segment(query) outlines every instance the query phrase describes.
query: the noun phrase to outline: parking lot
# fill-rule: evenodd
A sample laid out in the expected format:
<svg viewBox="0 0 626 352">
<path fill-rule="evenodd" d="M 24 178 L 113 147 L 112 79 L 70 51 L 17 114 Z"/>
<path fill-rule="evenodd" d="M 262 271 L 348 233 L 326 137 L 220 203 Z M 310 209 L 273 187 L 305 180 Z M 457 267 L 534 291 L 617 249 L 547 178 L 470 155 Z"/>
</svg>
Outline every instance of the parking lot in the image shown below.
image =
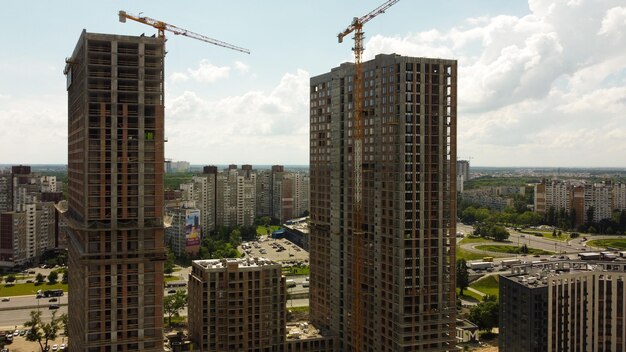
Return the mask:
<svg viewBox="0 0 626 352">
<path fill-rule="evenodd" d="M 286 239 L 273 239 L 266 236 L 256 241 L 244 242 L 238 249 L 244 256 L 255 257 L 264 257 L 276 262 L 295 265 L 308 265 L 309 255 L 306 251 Z"/>
</svg>

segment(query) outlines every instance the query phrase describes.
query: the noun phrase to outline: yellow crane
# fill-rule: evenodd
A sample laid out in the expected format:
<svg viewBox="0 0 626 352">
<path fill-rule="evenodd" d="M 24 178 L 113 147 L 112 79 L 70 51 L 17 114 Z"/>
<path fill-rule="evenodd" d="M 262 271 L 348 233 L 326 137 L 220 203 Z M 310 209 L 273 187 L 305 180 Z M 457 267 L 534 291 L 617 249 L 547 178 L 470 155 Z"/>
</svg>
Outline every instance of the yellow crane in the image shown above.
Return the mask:
<svg viewBox="0 0 626 352">
<path fill-rule="evenodd" d="M 250 50 L 240 47 L 215 39 L 175 26 L 159 20 L 154 19 L 149 17 L 132 15 L 124 11 L 119 11 L 119 21 L 123 23 L 128 19 L 151 26 L 157 29 L 159 38 L 165 38 L 165 31 L 168 31 L 177 35 L 181 35 L 206 42 L 219 46 L 245 53 L 250 54 Z"/>
<path fill-rule="evenodd" d="M 354 188 L 352 240 L 353 246 L 353 282 L 353 302 L 352 323 L 355 343 L 354 351 L 363 351 L 362 298 L 362 270 L 361 266 L 363 246 L 362 213 L 362 178 L 363 174 L 362 165 L 363 137 L 362 106 L 362 54 L 364 50 L 363 43 L 364 35 L 362 30 L 364 24 L 385 11 L 400 0 L 388 0 L 373 11 L 359 18 L 355 17 L 352 22 L 345 30 L 338 34 L 338 42 L 342 43 L 345 36 L 353 32 L 355 44 L 353 48 L 355 59 L 355 69 L 353 95 L 354 108 L 353 112 L 354 126 Z"/>
</svg>

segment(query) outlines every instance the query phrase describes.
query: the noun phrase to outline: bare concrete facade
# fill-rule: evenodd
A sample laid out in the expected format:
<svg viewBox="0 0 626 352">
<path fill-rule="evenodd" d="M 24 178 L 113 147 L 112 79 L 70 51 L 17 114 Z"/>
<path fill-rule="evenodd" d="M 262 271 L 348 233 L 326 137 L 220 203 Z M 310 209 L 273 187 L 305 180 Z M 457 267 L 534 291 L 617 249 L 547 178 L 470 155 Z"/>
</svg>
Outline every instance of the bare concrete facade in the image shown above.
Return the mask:
<svg viewBox="0 0 626 352">
<path fill-rule="evenodd" d="M 363 64 L 362 220 L 360 229 L 354 229 L 354 157 L 355 153 L 353 112 L 354 108 L 354 64 L 347 63 L 310 79 L 310 163 L 311 183 L 310 264 L 311 268 L 310 305 L 312 322 L 326 334 L 338 336 L 338 351 L 455 351 L 455 289 L 454 266 L 456 195 L 456 95 L 457 62 L 451 60 L 405 57 L 394 55 L 381 55 Z M 353 233 L 361 233 L 359 241 Z"/>
<path fill-rule="evenodd" d="M 163 145 L 164 141 L 163 106 L 164 41 L 160 38 L 124 36 L 89 33 L 83 31 L 65 69 L 68 94 L 68 166 L 69 186 L 67 220 L 69 228 L 69 329 L 71 340 L 70 351 L 163 351 L 163 261 L 165 256 L 163 234 Z"/>
</svg>

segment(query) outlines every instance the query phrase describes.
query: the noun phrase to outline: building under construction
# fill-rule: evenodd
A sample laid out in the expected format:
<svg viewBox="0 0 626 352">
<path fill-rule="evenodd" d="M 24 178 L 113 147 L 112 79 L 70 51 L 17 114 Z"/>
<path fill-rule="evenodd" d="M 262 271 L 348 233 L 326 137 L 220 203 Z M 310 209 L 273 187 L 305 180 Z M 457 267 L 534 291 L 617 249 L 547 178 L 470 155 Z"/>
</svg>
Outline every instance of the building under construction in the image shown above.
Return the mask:
<svg viewBox="0 0 626 352">
<path fill-rule="evenodd" d="M 346 63 L 326 73 L 310 79 L 310 159 L 311 191 L 310 256 L 310 320 L 325 332 L 338 337 L 340 351 L 455 351 L 455 289 L 454 266 L 456 195 L 456 114 L 457 62 L 452 60 L 407 57 L 393 54 L 376 56 L 373 60 L 362 63 L 362 132 L 361 141 L 362 199 L 360 220 L 355 215 L 355 165 L 356 153 L 354 112 L 355 108 L 354 64 Z"/>
<path fill-rule="evenodd" d="M 68 348 L 72 351 L 163 351 L 163 264 L 164 256 L 163 203 L 164 127 L 163 104 L 164 38 L 124 36 L 82 32 L 71 57 L 67 59 L 66 70 L 68 97 L 68 173 L 69 179 L 68 208 L 65 214 L 69 228 L 69 331 L 72 341 Z"/>
</svg>

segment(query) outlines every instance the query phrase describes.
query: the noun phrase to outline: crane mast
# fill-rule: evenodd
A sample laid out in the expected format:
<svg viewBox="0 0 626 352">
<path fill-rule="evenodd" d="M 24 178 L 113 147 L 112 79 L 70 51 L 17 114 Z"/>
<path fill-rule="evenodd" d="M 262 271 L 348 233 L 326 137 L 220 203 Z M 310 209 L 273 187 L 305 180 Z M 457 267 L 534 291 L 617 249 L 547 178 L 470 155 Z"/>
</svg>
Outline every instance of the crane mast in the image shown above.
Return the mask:
<svg viewBox="0 0 626 352">
<path fill-rule="evenodd" d="M 177 35 L 181 35 L 206 42 L 219 46 L 245 53 L 250 54 L 250 50 L 215 39 L 178 27 L 159 20 L 143 16 L 136 16 L 123 11 L 119 11 L 119 21 L 123 23 L 128 19 L 151 26 L 157 29 L 159 38 L 165 38 L 165 31 L 168 31 Z"/>
<path fill-rule="evenodd" d="M 362 298 L 362 274 L 361 262 L 363 258 L 363 232 L 362 225 L 363 221 L 362 186 L 363 171 L 362 167 L 363 161 L 363 127 L 362 114 L 363 110 L 362 95 L 362 76 L 362 55 L 364 50 L 363 41 L 364 36 L 363 25 L 395 4 L 400 0 L 389 0 L 361 18 L 354 17 L 352 22 L 345 30 L 338 34 L 338 42 L 342 44 L 344 36 L 354 32 L 353 38 L 355 43 L 353 48 L 355 59 L 354 88 L 353 87 L 354 101 L 353 117 L 354 121 L 354 175 L 353 194 L 354 192 L 352 237 L 353 249 L 353 276 L 352 280 L 353 298 L 352 326 L 354 331 L 355 351 L 363 351 Z"/>
</svg>

